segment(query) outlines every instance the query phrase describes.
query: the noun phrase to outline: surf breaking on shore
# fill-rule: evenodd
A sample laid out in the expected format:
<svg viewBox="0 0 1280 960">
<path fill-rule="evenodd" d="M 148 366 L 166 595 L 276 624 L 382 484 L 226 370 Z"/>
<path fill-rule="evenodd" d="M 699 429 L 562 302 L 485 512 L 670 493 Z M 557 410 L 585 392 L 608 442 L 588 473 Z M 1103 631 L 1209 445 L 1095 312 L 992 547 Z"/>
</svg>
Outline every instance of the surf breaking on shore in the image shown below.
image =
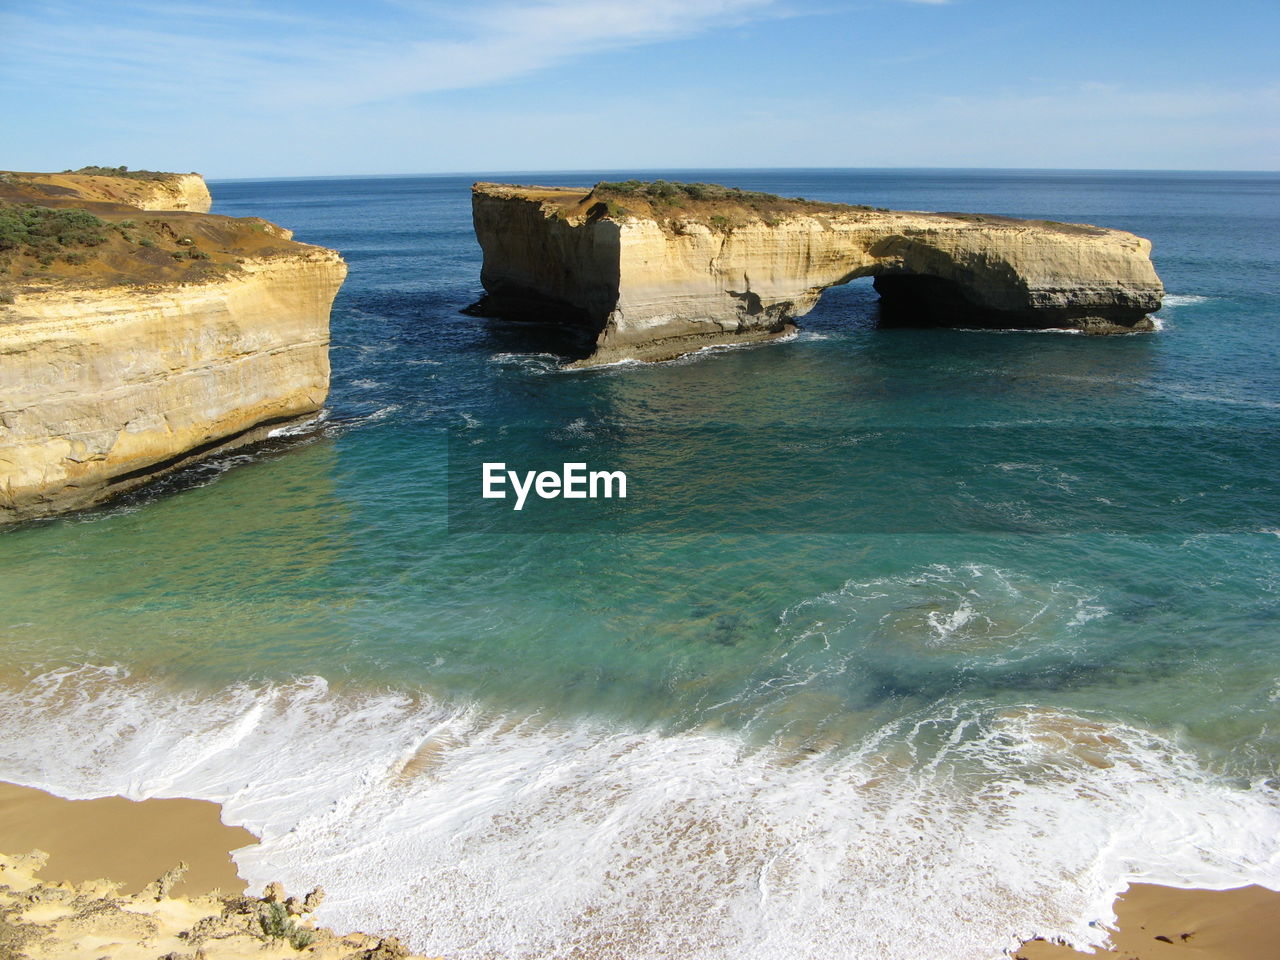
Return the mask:
<svg viewBox="0 0 1280 960">
<path fill-rule="evenodd" d="M 278 879 L 290 890 L 322 885 L 329 894 L 316 919 L 329 927 L 401 935 L 416 951 L 457 957 L 805 957 L 822 950 L 860 956 L 986 958 L 1035 935 L 1098 944 L 1115 895 L 1131 880 L 1210 888 L 1256 883 L 1280 888 L 1274 841 L 1280 833 L 1280 800 L 1269 786 L 1223 782 L 1176 744 L 1134 727 L 1038 708 L 948 702 L 880 728 L 859 742 L 823 750 L 753 747 L 723 729 L 673 734 L 497 715 L 404 693 L 337 691 L 320 677 L 200 693 L 133 678 L 119 667 L 78 667 L 45 672 L 0 688 L 0 777 L 67 796 L 190 797 L 220 802 L 225 822 L 247 828 L 262 841 L 236 852 L 237 867 L 252 889 Z"/>
</svg>

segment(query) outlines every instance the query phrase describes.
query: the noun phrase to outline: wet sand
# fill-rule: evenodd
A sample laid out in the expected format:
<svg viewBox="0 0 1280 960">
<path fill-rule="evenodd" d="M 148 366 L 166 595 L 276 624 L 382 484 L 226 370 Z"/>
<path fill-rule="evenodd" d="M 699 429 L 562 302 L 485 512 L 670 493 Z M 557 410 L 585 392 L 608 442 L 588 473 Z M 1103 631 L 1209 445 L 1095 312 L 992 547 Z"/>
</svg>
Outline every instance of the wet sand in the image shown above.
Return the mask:
<svg viewBox="0 0 1280 960">
<path fill-rule="evenodd" d="M 230 851 L 257 841 L 247 830 L 222 824 L 218 804 L 186 799 L 169 799 L 135 802 L 116 797 L 82 801 L 67 801 L 35 789 L 0 782 L 0 852 L 17 854 L 39 849 L 49 854 L 48 865 L 40 872 L 46 879 L 76 883 L 105 878 L 120 882 L 125 893 L 135 893 L 183 860 L 190 866 L 185 878 L 173 887 L 175 897 L 197 897 L 219 888 L 223 894 L 242 893 L 246 884 L 237 876 Z M 1039 940 L 1026 943 L 1011 954 L 1020 960 L 1077 960 L 1082 957 L 1151 960 L 1280 960 L 1280 893 L 1253 886 L 1224 891 L 1187 890 L 1142 884 L 1133 886 L 1116 902 L 1119 928 L 1111 937 L 1115 949 L 1088 954 Z"/>
<path fill-rule="evenodd" d="M 154 799 L 136 802 L 118 797 L 70 801 L 33 789 L 0 782 L 0 852 L 15 854 L 41 849 L 50 855 L 42 874 L 47 878 L 78 883 L 103 877 L 120 882 L 125 893 L 134 893 L 175 866 L 180 859 L 188 864 L 187 876 L 173 888 L 176 895 L 197 896 L 218 889 L 227 894 L 244 892 L 245 883 L 237 874 L 229 852 L 257 841 L 249 831 L 221 823 L 218 804 L 188 799 Z"/>
<path fill-rule="evenodd" d="M 1280 893 L 1253 885 L 1225 891 L 1211 891 L 1136 884 L 1117 900 L 1118 929 L 1111 935 L 1113 949 L 1088 955 L 1063 946 L 1035 940 L 1024 945 L 1012 955 L 1023 960 L 1075 960 L 1079 958 L 1144 960 L 1280 960 Z"/>
</svg>

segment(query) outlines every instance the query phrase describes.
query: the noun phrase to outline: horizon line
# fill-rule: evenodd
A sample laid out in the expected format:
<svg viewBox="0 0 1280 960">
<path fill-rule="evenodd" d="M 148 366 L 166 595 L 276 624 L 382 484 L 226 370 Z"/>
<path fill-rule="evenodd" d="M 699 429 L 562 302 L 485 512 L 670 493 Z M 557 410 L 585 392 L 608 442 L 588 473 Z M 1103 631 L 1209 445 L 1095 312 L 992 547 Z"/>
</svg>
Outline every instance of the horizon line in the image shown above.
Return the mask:
<svg viewBox="0 0 1280 960">
<path fill-rule="evenodd" d="M 642 173 L 701 172 L 747 173 L 860 171 L 865 172 L 913 171 L 918 172 L 960 172 L 1100 174 L 1216 174 L 1280 176 L 1280 170 L 1261 169 L 1147 168 L 1032 167 L 940 166 L 880 166 L 716 167 L 675 167 L 596 168 L 559 168 L 385 173 L 332 173 L 328 174 L 218 177 L 206 178 L 208 182 L 248 182 L 341 179 L 456 178 L 540 175 L 593 175 L 622 172 Z"/>
</svg>

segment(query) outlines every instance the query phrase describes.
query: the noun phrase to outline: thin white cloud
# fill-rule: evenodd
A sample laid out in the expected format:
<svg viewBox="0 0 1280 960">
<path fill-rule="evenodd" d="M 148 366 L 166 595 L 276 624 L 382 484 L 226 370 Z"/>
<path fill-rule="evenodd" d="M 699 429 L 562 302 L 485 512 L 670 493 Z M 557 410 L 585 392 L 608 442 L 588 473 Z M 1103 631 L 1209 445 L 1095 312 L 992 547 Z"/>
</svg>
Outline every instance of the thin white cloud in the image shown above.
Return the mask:
<svg viewBox="0 0 1280 960">
<path fill-rule="evenodd" d="M 184 92 L 198 97 L 237 96 L 305 104 L 353 105 L 500 83 L 590 55 L 731 28 L 754 18 L 786 15 L 777 0 L 557 0 L 483 2 L 460 7 L 412 0 L 391 0 L 377 17 L 370 11 L 341 21 L 281 13 L 266 15 L 259 9 L 233 2 L 169 6 L 146 1 L 117 7 L 110 18 L 100 20 L 89 6 L 77 17 L 75 4 L 0 16 L 11 71 L 57 78 L 59 87 L 90 90 L 114 84 L 167 99 Z"/>
<path fill-rule="evenodd" d="M 339 53 L 332 67 L 341 78 L 310 89 L 311 97 L 349 103 L 491 85 L 589 55 L 698 34 L 709 30 L 725 28 L 770 13 L 774 0 L 655 0 L 642 4 L 624 0 L 547 0 L 537 3 L 505 3 L 472 8 L 461 21 L 469 34 L 461 39 L 420 38 L 406 44 Z M 307 92 L 295 84 L 291 92 L 304 98 Z"/>
</svg>

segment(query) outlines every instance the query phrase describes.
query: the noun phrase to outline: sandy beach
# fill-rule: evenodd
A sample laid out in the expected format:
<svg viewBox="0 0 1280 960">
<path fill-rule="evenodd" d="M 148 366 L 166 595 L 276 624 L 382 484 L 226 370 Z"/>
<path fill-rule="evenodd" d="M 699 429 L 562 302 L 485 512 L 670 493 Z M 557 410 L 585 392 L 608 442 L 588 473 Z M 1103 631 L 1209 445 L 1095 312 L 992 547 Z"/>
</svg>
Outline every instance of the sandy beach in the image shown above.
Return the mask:
<svg viewBox="0 0 1280 960">
<path fill-rule="evenodd" d="M 155 799 L 137 802 L 118 797 L 70 801 L 33 789 L 0 782 L 0 960 L 63 960 L 75 956 L 100 960 L 154 960 L 157 956 L 184 960 L 267 960 L 304 955 L 316 960 L 413 960 L 396 938 L 337 933 L 314 925 L 307 917 L 323 900 L 323 890 L 287 891 L 273 883 L 259 897 L 245 893 L 230 852 L 256 840 L 246 829 L 223 825 L 218 804 L 186 799 Z"/>
<path fill-rule="evenodd" d="M 187 799 L 156 799 L 136 802 L 117 797 L 71 802 L 35 789 L 0 783 L 0 853 L 0 911 L 16 897 L 27 911 L 0 924 L 0 958 L 40 960 L 93 946 L 94 956 L 118 959 L 162 955 L 153 948 L 163 941 L 192 946 L 192 931 L 218 913 L 225 928 L 203 948 L 206 957 L 297 956 L 294 947 L 262 937 L 260 912 L 288 901 L 284 891 L 267 889 L 263 897 L 241 896 L 245 884 L 236 874 L 230 852 L 256 840 L 247 830 L 222 824 L 217 804 Z M 1121 957 L 1125 960 L 1263 960 L 1280 956 L 1280 893 L 1253 886 L 1224 891 L 1190 890 L 1135 884 L 1116 902 L 1119 929 L 1112 934 L 1112 949 L 1091 955 L 1038 939 L 1011 952 L 1015 960 L 1069 960 L 1074 957 Z M 321 930 L 319 940 L 307 949 L 310 957 L 395 959 L 408 955 L 395 941 L 355 934 L 343 938 Z M 189 866 L 183 877 L 172 884 L 155 883 L 181 860 Z M 288 891 L 296 895 L 286 912 L 291 918 L 304 915 L 302 891 Z M 90 923 L 69 913 L 74 907 L 81 914 L 104 914 L 108 919 Z M 64 917 L 50 903 L 68 903 Z M 39 909 L 29 908 L 32 891 L 36 891 Z M 33 850 L 44 851 L 48 858 L 26 856 Z M 126 913 L 132 926 L 120 924 Z"/>
<path fill-rule="evenodd" d="M 1013 955 L 1022 960 L 1061 960 L 1089 956 L 1097 958 L 1118 957 L 1127 960 L 1174 960 L 1181 957 L 1202 960 L 1263 960 L 1280 957 L 1280 893 L 1256 886 L 1220 891 L 1171 888 L 1137 883 L 1116 901 L 1118 928 L 1112 935 L 1112 949 L 1088 955 L 1061 945 L 1038 941 L 1025 944 Z"/>
<path fill-rule="evenodd" d="M 39 848 L 50 856 L 43 872 L 46 877 L 76 883 L 105 877 L 118 882 L 125 893 L 136 893 L 181 860 L 188 864 L 187 874 L 172 890 L 178 895 L 201 896 L 217 889 L 227 894 L 244 892 L 245 883 L 237 874 L 230 852 L 257 841 L 249 831 L 221 823 L 219 805 L 190 799 L 158 799 L 136 802 L 119 797 L 70 801 L 30 788 L 0 782 L 0 852 L 19 854 Z"/>
</svg>

